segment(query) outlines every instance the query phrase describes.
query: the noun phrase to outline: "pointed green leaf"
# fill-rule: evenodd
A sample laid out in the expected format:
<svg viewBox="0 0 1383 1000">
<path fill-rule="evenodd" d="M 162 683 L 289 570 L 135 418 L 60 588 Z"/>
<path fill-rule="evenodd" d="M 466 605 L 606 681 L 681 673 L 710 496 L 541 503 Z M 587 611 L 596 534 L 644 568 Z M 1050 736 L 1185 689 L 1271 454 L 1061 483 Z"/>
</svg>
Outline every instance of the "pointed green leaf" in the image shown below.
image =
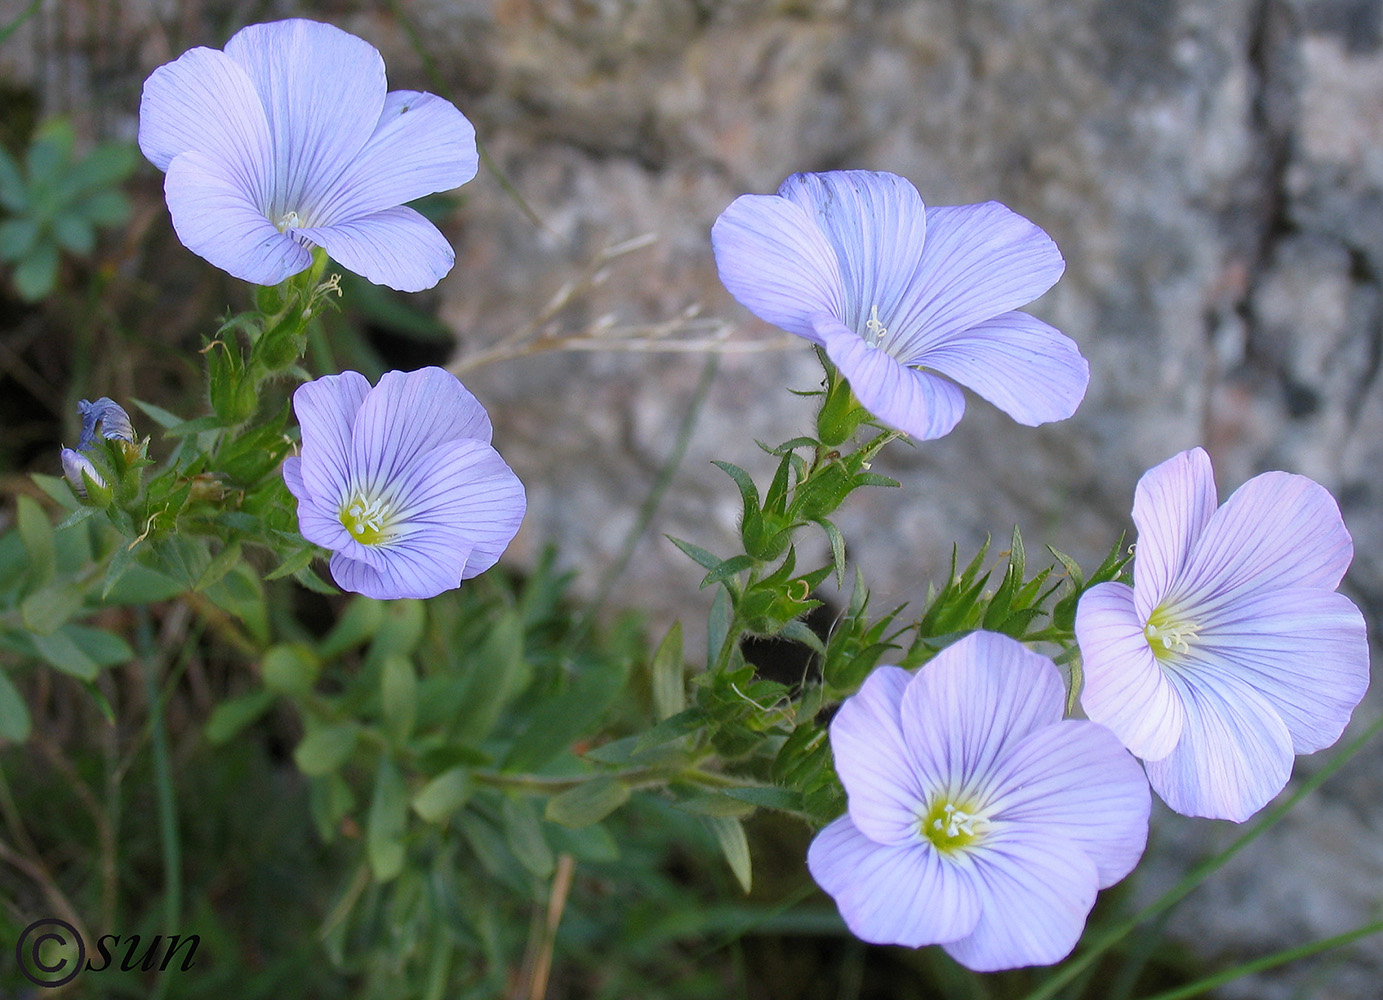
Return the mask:
<svg viewBox="0 0 1383 1000">
<path fill-rule="evenodd" d="M 539 878 L 548 879 L 555 869 L 555 857 L 545 838 L 540 821 L 530 801 L 526 798 L 506 796 L 501 804 L 501 813 L 508 845 L 524 868 Z"/>
<path fill-rule="evenodd" d="M 276 699 L 271 691 L 261 690 L 246 695 L 224 701 L 216 706 L 206 724 L 205 734 L 211 745 L 220 745 L 229 741 L 266 712 Z"/>
<path fill-rule="evenodd" d="M 382 758 L 379 765 L 373 796 L 367 820 L 366 838 L 369 863 L 374 877 L 382 883 L 398 876 L 403 869 L 405 860 L 404 835 L 406 831 L 408 803 L 404 784 L 394 764 L 387 758 Z"/>
<path fill-rule="evenodd" d="M 46 514 L 35 500 L 28 496 L 22 495 L 17 498 L 17 518 L 20 537 L 28 554 L 29 566 L 29 587 L 37 590 L 51 580 L 55 569 L 55 556 L 53 530 Z"/>
<path fill-rule="evenodd" d="M 446 818 L 469 799 L 474 787 L 470 769 L 465 767 L 456 767 L 444 772 L 431 780 L 412 799 L 412 808 L 425 822 L 436 823 Z"/>
<path fill-rule="evenodd" d="M 752 870 L 748 842 L 741 821 L 730 816 L 708 816 L 703 819 L 718 843 L 743 891 L 749 893 L 752 886 Z"/>
<path fill-rule="evenodd" d="M 611 777 L 597 777 L 559 794 L 548 801 L 544 816 L 548 821 L 575 828 L 583 827 L 600 821 L 628 800 L 631 791 L 626 785 Z"/>
<path fill-rule="evenodd" d="M 685 693 L 682 624 L 678 621 L 673 624 L 655 652 L 650 665 L 652 699 L 656 718 L 660 721 L 681 712 L 685 707 Z"/>
<path fill-rule="evenodd" d="M 26 742 L 31 730 L 31 717 L 23 698 L 6 673 L 0 670 L 0 740 L 15 744 Z"/>
<path fill-rule="evenodd" d="M 307 733 L 294 752 L 294 758 L 300 770 L 308 776 L 321 776 L 333 772 L 343 765 L 354 751 L 358 735 L 357 725 L 349 724 L 309 726 Z"/>
<path fill-rule="evenodd" d="M 721 564 L 723 560 L 706 550 L 692 544 L 668 535 L 668 539 L 683 552 L 704 568 L 710 570 Z"/>
<path fill-rule="evenodd" d="M 407 657 L 395 655 L 384 659 L 381 671 L 381 696 L 385 727 L 392 742 L 398 745 L 403 744 L 412 732 L 417 712 L 418 682 L 412 661 Z"/>
<path fill-rule="evenodd" d="M 278 644 L 267 651 L 260 665 L 261 677 L 267 689 L 298 697 L 305 697 L 311 694 L 320 668 L 320 662 L 310 649 L 300 644 Z"/>
<path fill-rule="evenodd" d="M 50 634 L 66 623 L 82 606 L 84 595 L 80 587 L 70 583 L 54 583 L 30 594 L 21 604 L 21 615 L 25 625 L 33 632 L 42 635 Z"/>
</svg>

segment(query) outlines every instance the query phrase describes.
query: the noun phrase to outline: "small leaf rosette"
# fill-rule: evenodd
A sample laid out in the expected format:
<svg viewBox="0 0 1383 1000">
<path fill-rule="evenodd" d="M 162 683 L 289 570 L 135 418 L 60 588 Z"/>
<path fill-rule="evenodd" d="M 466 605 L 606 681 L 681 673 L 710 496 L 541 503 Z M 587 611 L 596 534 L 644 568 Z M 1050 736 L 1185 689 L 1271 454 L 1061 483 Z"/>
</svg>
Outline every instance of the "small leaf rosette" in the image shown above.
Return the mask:
<svg viewBox="0 0 1383 1000">
<path fill-rule="evenodd" d="M 434 95 L 415 91 L 387 91 L 383 59 L 372 45 L 331 25 L 296 19 L 247 26 L 229 39 L 223 52 L 198 46 L 155 71 L 145 83 L 140 108 L 139 144 L 146 157 L 165 174 L 165 195 L 177 236 L 190 250 L 239 279 L 271 286 L 311 266 L 311 247 L 322 246 L 338 264 L 370 280 L 406 292 L 433 287 L 453 267 L 454 252 L 441 232 L 405 202 L 460 186 L 476 175 L 478 159 L 473 126 L 451 103 Z"/>
<path fill-rule="evenodd" d="M 1016 309 L 1046 292 L 1062 274 L 1065 263 L 1055 244 L 1039 227 L 996 202 L 926 209 L 913 184 L 895 174 L 855 170 L 792 175 L 774 195 L 744 195 L 734 201 L 712 226 L 712 242 L 721 280 L 733 296 L 759 318 L 819 345 L 848 381 L 860 403 L 883 422 L 920 440 L 947 435 L 961 417 L 966 403 L 957 383 L 969 387 L 1021 423 L 1032 426 L 1072 416 L 1084 395 L 1090 371 L 1074 342 L 1049 325 Z"/>
<path fill-rule="evenodd" d="M 1132 588 L 1116 581 L 1093 586 L 1079 601 L 1075 629 L 1085 668 L 1081 704 L 1089 718 L 1108 726 L 1133 754 L 1143 759 L 1151 785 L 1173 810 L 1186 815 L 1243 821 L 1264 807 L 1288 782 L 1295 755 L 1328 747 L 1338 739 L 1369 683 L 1369 656 L 1365 623 L 1354 603 L 1336 591 L 1353 557 L 1352 541 L 1330 492 L 1312 480 L 1283 472 L 1266 472 L 1244 483 L 1219 509 L 1212 468 L 1207 452 L 1198 448 L 1179 454 L 1146 472 L 1137 486 L 1132 515 L 1138 531 Z"/>
<path fill-rule="evenodd" d="M 330 573 L 339 587 L 377 599 L 428 598 L 456 587 L 494 565 L 519 528 L 527 505 L 522 483 L 490 444 L 492 427 L 484 408 L 450 372 L 431 366 L 414 372 L 388 371 L 373 388 L 364 376 L 351 370 L 303 384 L 294 392 L 293 405 L 302 430 L 301 455 L 284 460 L 283 475 L 289 490 L 297 498 L 300 531 L 307 540 L 332 550 Z"/>
<path fill-rule="evenodd" d="M 1058 962 L 1075 947 L 1099 890 L 1121 880 L 1136 864 L 1145 848 L 1151 797 L 1142 770 L 1107 729 L 1086 720 L 1064 720 L 1065 685 L 1054 663 L 1004 635 L 978 631 L 946 648 L 914 675 L 891 665 L 877 668 L 839 711 L 829 729 L 836 767 L 848 796 L 848 813 L 819 832 L 808 852 L 808 866 L 816 882 L 834 897 L 847 926 L 866 942 L 915 946 L 940 944 L 954 959 L 979 972 Z"/>
</svg>

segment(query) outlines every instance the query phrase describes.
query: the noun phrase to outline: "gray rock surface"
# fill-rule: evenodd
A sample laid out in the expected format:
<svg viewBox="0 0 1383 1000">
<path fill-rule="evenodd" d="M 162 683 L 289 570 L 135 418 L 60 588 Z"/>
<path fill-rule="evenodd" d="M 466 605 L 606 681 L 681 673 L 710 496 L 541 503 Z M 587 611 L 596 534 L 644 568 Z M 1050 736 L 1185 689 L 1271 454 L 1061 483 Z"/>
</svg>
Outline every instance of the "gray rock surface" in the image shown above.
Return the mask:
<svg viewBox="0 0 1383 1000">
<path fill-rule="evenodd" d="M 417 0 L 406 4 L 423 45 L 503 172 L 543 221 L 537 227 L 483 170 L 451 224 L 459 265 L 440 287 L 442 316 L 458 333 L 457 368 L 495 416 L 496 442 L 529 486 L 532 512 L 511 555 L 522 563 L 554 540 L 591 593 L 619 554 L 697 388 L 706 353 L 633 350 L 547 352 L 469 369 L 478 358 L 536 323 L 548 338 L 631 340 L 655 327 L 668 341 L 713 341 L 724 350 L 683 463 L 614 589 L 613 604 L 698 622 L 710 599 L 695 589 L 700 572 L 663 539 L 664 532 L 727 550 L 739 501 L 710 458 L 734 460 L 761 475 L 770 467 L 751 439 L 777 442 L 807 429 L 812 408 L 784 388 L 812 389 L 818 374 L 811 352 L 750 318 L 719 286 L 707 238 L 711 221 L 739 193 L 771 191 L 790 172 L 860 166 L 905 174 L 934 205 L 998 199 L 1045 227 L 1067 256 L 1067 276 L 1032 309 L 1079 341 L 1093 372 L 1083 408 L 1066 423 L 1028 430 L 974 398 L 958 431 L 938 442 L 892 448 L 876 466 L 904 485 L 858 497 L 839 521 L 882 604 L 920 600 L 958 542 L 963 553 L 1019 523 L 1032 553 L 1049 542 L 1091 563 L 1127 524 L 1133 488 L 1142 470 L 1196 443 L 1210 449 L 1223 495 L 1258 471 L 1280 468 L 1313 476 L 1337 494 L 1358 548 L 1348 587 L 1375 627 L 1383 604 L 1383 297 L 1383 6 L 1376 0 L 934 0 L 903 2 L 697 0 Z M 1383 750 L 1375 746 L 1180 908 L 1169 931 L 1211 959 L 1257 955 L 1363 924 L 1383 903 Z M 1383 939 L 1375 937 L 1323 962 L 1304 962 L 1224 988 L 1225 997 L 1376 999 L 1383 974 Z M 425 61 L 395 17 L 349 0 L 328 5 L 277 4 L 257 17 L 307 12 L 364 35 L 384 51 L 394 86 L 428 86 Z M 128 7 L 126 61 L 143 73 L 185 44 L 219 44 L 250 9 L 219 4 L 226 28 L 184 23 L 171 6 Z M 1155 894 L 1194 857 L 1234 835 L 1229 825 L 1185 822 L 1162 812 L 1141 895 Z M 58 71 L 15 41 L 2 69 L 39 80 Z M 648 233 L 657 241 L 598 265 L 606 249 Z M 93 81 L 54 90 L 72 108 Z M 1380 710 L 1375 696 L 1357 714 L 1370 721 Z M 569 287 L 563 308 L 542 311 Z"/>
</svg>

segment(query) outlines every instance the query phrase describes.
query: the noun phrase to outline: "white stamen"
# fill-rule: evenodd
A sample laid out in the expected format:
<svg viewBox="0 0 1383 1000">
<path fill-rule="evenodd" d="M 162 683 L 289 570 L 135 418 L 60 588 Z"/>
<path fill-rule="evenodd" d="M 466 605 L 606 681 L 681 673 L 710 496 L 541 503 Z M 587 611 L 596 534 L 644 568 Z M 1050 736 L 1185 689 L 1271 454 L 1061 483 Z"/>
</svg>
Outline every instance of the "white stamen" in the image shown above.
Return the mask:
<svg viewBox="0 0 1383 1000">
<path fill-rule="evenodd" d="M 888 331 L 885 326 L 878 318 L 878 306 L 874 304 L 871 308 L 871 317 L 865 324 L 866 332 L 866 340 L 874 346 L 879 346 L 883 338 L 887 336 Z"/>
</svg>

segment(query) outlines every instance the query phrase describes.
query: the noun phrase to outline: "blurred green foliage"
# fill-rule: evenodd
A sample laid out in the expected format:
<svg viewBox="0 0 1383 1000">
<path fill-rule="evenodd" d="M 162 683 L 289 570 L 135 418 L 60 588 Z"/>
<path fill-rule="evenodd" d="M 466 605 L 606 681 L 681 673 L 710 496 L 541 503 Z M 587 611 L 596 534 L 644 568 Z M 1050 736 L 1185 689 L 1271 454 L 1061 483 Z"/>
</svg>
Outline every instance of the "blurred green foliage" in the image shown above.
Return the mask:
<svg viewBox="0 0 1383 1000">
<path fill-rule="evenodd" d="M 94 250 L 97 230 L 122 224 L 129 216 L 130 204 L 119 188 L 135 169 L 137 150 L 128 143 L 104 143 L 82 156 L 76 152 L 76 136 L 71 124 L 66 119 L 52 119 L 42 124 L 33 135 L 23 156 L 17 160 L 0 147 L 0 205 L 7 215 L 0 223 L 0 261 L 12 264 L 11 280 L 19 296 L 30 303 L 42 299 L 55 289 L 61 252 L 84 256 Z"/>
</svg>

